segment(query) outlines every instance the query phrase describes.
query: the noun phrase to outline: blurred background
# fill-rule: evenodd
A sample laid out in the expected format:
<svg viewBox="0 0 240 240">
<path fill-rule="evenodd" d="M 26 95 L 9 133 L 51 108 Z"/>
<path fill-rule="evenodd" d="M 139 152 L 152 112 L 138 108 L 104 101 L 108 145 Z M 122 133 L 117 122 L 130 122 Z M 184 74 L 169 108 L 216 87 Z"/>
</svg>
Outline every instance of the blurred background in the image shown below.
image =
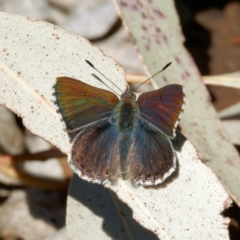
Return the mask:
<svg viewBox="0 0 240 240">
<path fill-rule="evenodd" d="M 23 125 L 21 119 L 2 106 L 0 106 L 0 232 L 0 240 L 15 239 L 68 239 L 65 227 L 66 202 L 67 190 L 72 174 L 67 165 L 66 157 L 55 149 L 51 145 L 40 138 L 31 134 Z M 0 11 L 31 17 L 52 23 L 88 39 L 95 45 L 102 49 L 107 54 L 123 65 L 128 73 L 137 74 L 144 74 L 144 68 L 130 39 L 117 14 L 113 1 L 107 0 L 0 0 Z M 187 0 L 176 0 L 175 2 L 186 41 L 185 46 L 192 55 L 202 75 L 207 76 L 232 73 L 240 75 L 240 1 L 214 0 L 191 1 Z M 218 112 L 222 112 L 230 106 L 235 105 L 240 102 L 240 89 L 213 85 L 208 84 L 208 88 L 211 95 L 213 104 Z M 231 217 L 230 234 L 231 239 L 240 239 L 240 211 L 235 205 L 223 214 Z M 240 142 L 236 140 L 235 145 L 239 149 Z"/>
</svg>

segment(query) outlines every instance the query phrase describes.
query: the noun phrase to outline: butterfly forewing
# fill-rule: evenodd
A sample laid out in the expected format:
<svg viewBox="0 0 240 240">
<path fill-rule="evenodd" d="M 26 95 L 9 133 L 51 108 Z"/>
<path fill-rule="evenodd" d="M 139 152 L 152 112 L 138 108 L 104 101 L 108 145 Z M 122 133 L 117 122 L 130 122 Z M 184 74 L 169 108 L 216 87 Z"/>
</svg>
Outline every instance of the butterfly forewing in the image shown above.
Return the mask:
<svg viewBox="0 0 240 240">
<path fill-rule="evenodd" d="M 184 100 L 184 94 L 182 85 L 173 84 L 172 85 L 168 85 L 160 89 L 153 91 L 144 93 L 140 95 L 137 101 L 139 105 L 139 108 L 141 112 L 141 117 L 147 121 L 148 121 L 154 125 L 158 128 L 165 134 L 170 137 L 175 137 L 175 129 L 181 113 L 183 108 Z"/>
<path fill-rule="evenodd" d="M 67 77 L 59 77 L 54 87 L 55 94 L 56 98 L 56 103 L 58 106 L 59 110 L 66 125 L 67 130 L 72 130 L 77 129 L 87 124 L 109 117 L 112 113 L 115 106 L 119 101 L 118 97 L 114 94 L 112 92 L 94 87 L 75 79 Z"/>
</svg>

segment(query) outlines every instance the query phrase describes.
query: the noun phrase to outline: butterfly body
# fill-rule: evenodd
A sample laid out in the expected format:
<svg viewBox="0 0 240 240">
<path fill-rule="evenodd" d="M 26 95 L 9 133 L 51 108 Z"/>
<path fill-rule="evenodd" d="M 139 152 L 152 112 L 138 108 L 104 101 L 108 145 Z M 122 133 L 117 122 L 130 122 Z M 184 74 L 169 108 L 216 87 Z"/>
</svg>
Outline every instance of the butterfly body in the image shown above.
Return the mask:
<svg viewBox="0 0 240 240">
<path fill-rule="evenodd" d="M 54 88 L 54 95 L 56 98 L 56 104 L 70 138 L 72 145 L 69 157 L 69 164 L 76 173 L 83 178 L 97 183 L 116 182 L 119 177 L 126 179 L 130 179 L 134 184 L 141 184 L 146 186 L 159 184 L 175 171 L 176 165 L 176 155 L 170 140 L 175 137 L 175 129 L 180 117 L 184 100 L 184 95 L 182 86 L 175 84 L 150 92 L 141 94 L 137 99 L 136 95 L 127 88 L 125 92 L 121 95 L 120 99 L 112 92 L 91 86 L 78 80 L 66 77 L 59 77 Z"/>
<path fill-rule="evenodd" d="M 136 97 L 135 95 L 131 96 L 125 96 L 125 94 L 124 93 L 121 97 L 121 99 L 115 108 L 114 111 L 118 113 L 118 127 L 120 131 L 124 131 L 127 129 L 132 129 L 134 124 L 134 120 L 139 111 L 138 106 L 136 101 Z"/>
<path fill-rule="evenodd" d="M 128 163 L 128 154 L 131 146 L 132 140 L 132 136 L 135 130 L 136 130 L 137 118 L 138 118 L 140 113 L 135 94 L 130 92 L 126 92 L 121 95 L 121 99 L 117 105 L 116 106 L 113 112 L 116 114 L 117 124 L 116 128 L 117 127 L 119 134 L 118 140 L 119 138 L 120 166 L 121 174 L 123 178 L 126 178 Z"/>
</svg>

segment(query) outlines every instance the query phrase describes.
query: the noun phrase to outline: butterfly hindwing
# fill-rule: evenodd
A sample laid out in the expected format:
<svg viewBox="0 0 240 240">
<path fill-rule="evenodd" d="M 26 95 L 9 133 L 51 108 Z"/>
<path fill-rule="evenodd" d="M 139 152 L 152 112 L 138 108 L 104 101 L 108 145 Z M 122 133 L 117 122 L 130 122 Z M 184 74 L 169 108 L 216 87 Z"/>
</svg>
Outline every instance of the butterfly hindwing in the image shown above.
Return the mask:
<svg viewBox="0 0 240 240">
<path fill-rule="evenodd" d="M 56 103 L 63 119 L 65 123 L 67 130 L 74 130 L 79 128 L 87 124 L 109 117 L 112 113 L 112 111 L 119 100 L 117 96 L 111 92 L 103 89 L 97 88 L 87 84 L 75 79 L 67 77 L 58 77 L 56 83 L 54 86 L 54 94 L 56 98 Z"/>
<path fill-rule="evenodd" d="M 151 185 L 156 185 L 162 182 L 175 170 L 176 166 L 176 155 L 171 142 L 165 134 L 158 130 L 151 123 L 147 123 L 144 119 L 139 119 L 136 129 L 132 137 L 132 144 L 131 149 L 129 155 L 129 162 L 128 175 L 133 183 L 139 183 L 146 186 Z"/>
<path fill-rule="evenodd" d="M 154 125 L 158 128 L 165 134 L 170 137 L 175 137 L 175 129 L 180 117 L 181 112 L 183 111 L 184 97 L 183 86 L 175 84 L 171 84 L 157 90 L 141 94 L 137 100 L 141 114 L 141 117 L 147 121 L 148 121 Z"/>
<path fill-rule="evenodd" d="M 119 146 L 118 136 L 119 134 L 115 125 L 115 124 L 108 120 L 103 120 L 90 125 L 85 128 L 77 135 L 73 141 L 70 157 L 69 155 L 69 163 L 73 170 L 79 174 L 80 176 L 89 180 L 101 183 L 107 180 L 114 182 L 117 178 L 119 167 Z"/>
</svg>

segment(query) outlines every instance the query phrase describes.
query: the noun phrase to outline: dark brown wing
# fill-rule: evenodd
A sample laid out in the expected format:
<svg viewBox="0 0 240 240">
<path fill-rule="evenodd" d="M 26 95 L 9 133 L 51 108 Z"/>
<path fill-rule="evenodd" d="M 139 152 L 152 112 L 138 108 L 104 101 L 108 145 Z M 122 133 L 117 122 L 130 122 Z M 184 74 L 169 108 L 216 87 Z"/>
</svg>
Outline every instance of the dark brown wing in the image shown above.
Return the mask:
<svg viewBox="0 0 240 240">
<path fill-rule="evenodd" d="M 139 120 L 134 133 L 132 140 L 132 144 L 131 149 L 129 155 L 129 163 L 128 178 L 130 178 L 133 183 L 139 183 L 146 186 L 155 185 L 159 184 L 162 182 L 175 171 L 177 158 L 171 142 L 167 136 L 161 132 L 156 129 L 153 125 L 148 123 L 144 120 Z"/>
<path fill-rule="evenodd" d="M 85 178 L 91 181 L 102 183 L 108 180 L 112 182 L 116 180 L 118 176 L 117 172 L 119 168 L 119 151 L 118 132 L 117 127 L 112 121 L 104 120 L 90 125 L 82 130 L 74 139 L 71 151 L 69 158 L 69 163 L 71 167 L 80 177 Z"/>
<path fill-rule="evenodd" d="M 150 122 L 158 128 L 165 134 L 170 137 L 175 137 L 175 129 L 179 120 L 181 112 L 183 111 L 184 97 L 183 87 L 181 85 L 173 84 L 172 85 L 168 85 L 160 89 L 153 91 L 144 93 L 140 95 L 137 101 L 141 112 L 141 117 L 146 120 Z"/>
</svg>

